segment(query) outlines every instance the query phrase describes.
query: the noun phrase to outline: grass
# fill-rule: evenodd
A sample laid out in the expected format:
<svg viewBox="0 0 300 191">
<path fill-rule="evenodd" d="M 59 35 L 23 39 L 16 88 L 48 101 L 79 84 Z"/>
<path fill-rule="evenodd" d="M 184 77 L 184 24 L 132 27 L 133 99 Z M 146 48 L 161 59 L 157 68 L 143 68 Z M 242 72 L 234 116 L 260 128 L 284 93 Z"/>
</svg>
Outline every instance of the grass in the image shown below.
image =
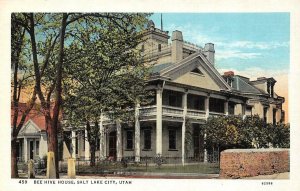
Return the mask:
<svg viewBox="0 0 300 191">
<path fill-rule="evenodd" d="M 125 167 L 121 165 L 111 165 L 113 164 L 98 165 L 91 167 L 88 165 L 84 165 L 76 166 L 76 169 L 77 173 L 102 173 L 127 172 L 139 172 L 166 173 L 190 173 L 211 174 L 218 174 L 219 172 L 219 168 L 218 164 L 212 163 L 199 163 L 195 164 L 185 164 L 187 165 L 183 166 L 180 164 L 163 165 L 159 166 L 155 165 L 148 166 L 136 164 L 129 164 Z M 67 170 L 65 166 L 65 171 Z"/>
<path fill-rule="evenodd" d="M 194 173 L 213 174 L 218 174 L 219 172 L 219 168 L 217 164 L 204 163 L 201 163 L 197 164 L 188 164 L 184 166 L 183 166 L 180 164 L 169 166 L 164 165 L 160 166 L 147 166 L 149 167 L 141 166 L 132 166 L 126 167 L 131 171 L 142 172 L 146 172 L 165 173 Z"/>
</svg>

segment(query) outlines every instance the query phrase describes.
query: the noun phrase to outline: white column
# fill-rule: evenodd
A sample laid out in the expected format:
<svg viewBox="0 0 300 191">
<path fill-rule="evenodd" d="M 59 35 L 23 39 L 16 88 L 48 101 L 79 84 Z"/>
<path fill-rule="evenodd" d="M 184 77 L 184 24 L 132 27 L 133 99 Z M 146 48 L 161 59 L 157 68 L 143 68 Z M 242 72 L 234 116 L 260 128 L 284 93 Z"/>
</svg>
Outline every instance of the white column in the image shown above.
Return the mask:
<svg viewBox="0 0 300 191">
<path fill-rule="evenodd" d="M 75 160 L 76 156 L 76 148 L 77 150 L 76 145 L 76 132 L 74 131 L 71 132 L 72 147 L 71 153 L 73 159 L 74 158 Z"/>
<path fill-rule="evenodd" d="M 185 138 L 186 124 L 185 126 L 186 122 L 187 108 L 187 92 L 185 92 L 183 96 L 182 102 L 183 108 L 183 116 L 182 131 L 182 165 L 186 164 L 185 163 Z"/>
<path fill-rule="evenodd" d="M 156 154 L 162 154 L 162 89 L 160 88 L 158 88 L 156 94 L 157 105 L 156 122 Z"/>
<path fill-rule="evenodd" d="M 205 162 L 209 161 L 207 159 L 207 150 L 205 147 L 204 152 L 204 162 Z M 204 134 L 204 144 L 206 144 L 206 131 Z"/>
<path fill-rule="evenodd" d="M 243 103 L 242 106 L 242 114 L 244 120 L 246 117 L 246 103 Z"/>
<path fill-rule="evenodd" d="M 139 110 L 140 106 L 138 103 L 135 108 L 135 162 L 140 162 L 140 129 L 139 114 Z"/>
<path fill-rule="evenodd" d="M 103 113 L 101 113 L 100 118 L 100 122 L 99 127 L 100 125 L 100 159 L 103 160 L 104 160 L 106 156 L 105 151 L 106 150 L 105 147 L 105 133 L 103 123 Z"/>
<path fill-rule="evenodd" d="M 209 94 L 205 99 L 205 104 L 206 118 L 210 117 L 209 116 L 209 98 L 210 100 Z M 207 162 L 207 149 L 204 149 L 204 162 Z M 206 131 L 204 134 L 204 144 L 206 144 Z"/>
<path fill-rule="evenodd" d="M 117 137 L 116 147 L 117 151 L 117 161 L 121 161 L 122 157 L 123 157 L 122 152 L 122 131 L 121 122 L 118 118 L 116 121 Z"/>
<path fill-rule="evenodd" d="M 27 139 L 28 138 L 24 137 L 24 161 L 27 162 L 28 156 L 28 150 Z"/>
<path fill-rule="evenodd" d="M 88 134 L 87 130 L 85 130 L 85 134 L 84 138 L 85 144 L 85 160 L 88 160 L 90 157 L 90 145 L 88 139 Z"/>
<path fill-rule="evenodd" d="M 205 106 L 206 118 L 210 117 L 209 116 L 209 97 L 208 95 L 205 99 Z"/>
<path fill-rule="evenodd" d="M 228 101 L 227 99 L 224 103 L 224 111 L 225 115 L 228 115 Z"/>
</svg>

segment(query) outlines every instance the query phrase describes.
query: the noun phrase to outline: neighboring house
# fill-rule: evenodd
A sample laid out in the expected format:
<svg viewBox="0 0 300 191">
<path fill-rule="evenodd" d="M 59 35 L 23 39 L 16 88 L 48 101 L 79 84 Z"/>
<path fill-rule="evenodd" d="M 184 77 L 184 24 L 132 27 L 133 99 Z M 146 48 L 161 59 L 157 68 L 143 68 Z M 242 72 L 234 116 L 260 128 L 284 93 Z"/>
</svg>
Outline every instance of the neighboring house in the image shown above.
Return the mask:
<svg viewBox="0 0 300 191">
<path fill-rule="evenodd" d="M 18 135 L 17 146 L 18 153 L 17 154 L 17 160 L 20 162 L 28 161 L 30 159 L 36 160 L 40 159 L 47 154 L 47 138 L 45 126 L 45 117 L 39 112 L 34 109 L 33 109 L 26 118 L 23 126 L 20 131 Z M 19 116 L 18 121 L 19 121 L 21 117 L 21 114 L 19 112 Z M 21 109 L 23 105 L 24 104 L 19 103 Z M 13 110 L 11 110 L 11 114 L 13 115 Z M 22 109 L 19 110 L 22 111 Z"/>
<path fill-rule="evenodd" d="M 257 114 L 268 123 L 284 122 L 282 106 L 284 98 L 277 95 L 274 90 L 276 80 L 272 78 L 262 78 L 252 81 L 245 77 L 236 75 L 232 72 L 226 72 L 223 76 L 215 69 L 215 55 L 214 44 L 208 42 L 203 48 L 183 40 L 182 32 L 176 30 L 172 33 L 171 44 L 168 43 L 170 37 L 167 32 L 156 28 L 151 20 L 143 36 L 144 40 L 140 47 L 144 55 L 144 61 L 151 67 L 152 75 L 148 82 L 147 89 L 155 94 L 153 103 L 146 106 L 136 105 L 135 110 L 135 120 L 134 124 L 117 123 L 108 119 L 104 114 L 100 118 L 100 130 L 101 134 L 96 144 L 97 149 L 96 156 L 102 159 L 109 157 L 120 160 L 124 157 L 131 157 L 138 162 L 144 156 L 153 157 L 159 155 L 166 157 L 174 157 L 181 158 L 184 164 L 185 157 L 198 157 L 206 154 L 204 147 L 204 137 L 198 132 L 209 116 L 236 115 L 244 116 Z M 19 134 L 19 156 L 25 160 L 37 156 L 42 157 L 47 151 L 44 123 L 30 116 Z M 75 158 L 90 159 L 89 144 L 86 139 L 87 134 L 83 127 L 64 127 L 64 153 L 69 153 Z M 185 144 L 186 121 L 192 122 L 193 134 L 192 145 L 187 152 Z M 69 154 L 63 154 L 63 159 L 69 158 Z M 80 129 L 75 131 L 72 129 Z"/>
</svg>

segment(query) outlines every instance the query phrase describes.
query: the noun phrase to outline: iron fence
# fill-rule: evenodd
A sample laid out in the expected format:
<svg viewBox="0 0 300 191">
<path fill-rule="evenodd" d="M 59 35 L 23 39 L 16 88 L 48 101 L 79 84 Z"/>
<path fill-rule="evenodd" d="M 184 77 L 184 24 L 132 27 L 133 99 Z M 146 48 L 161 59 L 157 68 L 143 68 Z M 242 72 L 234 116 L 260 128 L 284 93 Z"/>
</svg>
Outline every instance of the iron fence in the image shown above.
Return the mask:
<svg viewBox="0 0 300 191">
<path fill-rule="evenodd" d="M 171 156 L 159 156 L 161 155 L 153 156 L 141 156 L 138 161 L 134 156 L 125 157 L 118 159 L 114 159 L 108 156 L 105 160 L 101 160 L 97 157 L 93 166 L 91 164 L 89 159 L 76 159 L 76 163 L 75 166 L 77 174 L 121 174 L 129 175 L 137 173 L 146 173 L 150 172 L 157 173 L 186 173 L 209 174 L 219 174 L 219 153 L 215 152 L 204 156 L 204 154 L 199 155 L 196 157 L 185 157 L 183 161 L 181 157 Z M 67 161 L 60 161 L 59 170 L 65 173 L 67 172 Z"/>
</svg>

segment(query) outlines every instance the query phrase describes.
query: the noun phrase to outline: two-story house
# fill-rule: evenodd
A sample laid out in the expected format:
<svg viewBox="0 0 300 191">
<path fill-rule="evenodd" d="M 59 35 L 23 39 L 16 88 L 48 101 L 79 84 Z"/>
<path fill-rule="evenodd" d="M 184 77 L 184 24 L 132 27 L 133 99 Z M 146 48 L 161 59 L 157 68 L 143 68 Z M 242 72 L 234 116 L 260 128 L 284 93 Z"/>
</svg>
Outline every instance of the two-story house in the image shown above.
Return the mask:
<svg viewBox="0 0 300 191">
<path fill-rule="evenodd" d="M 274 90 L 276 80 L 272 78 L 259 78 L 253 81 L 246 77 L 236 75 L 232 72 L 227 72 L 222 75 L 215 69 L 215 55 L 214 44 L 208 43 L 203 47 L 184 41 L 182 31 L 172 31 L 171 41 L 169 45 L 169 33 L 155 27 L 154 22 L 150 21 L 146 30 L 143 34 L 144 40 L 140 47 L 144 55 L 143 59 L 151 68 L 152 75 L 148 81 L 147 89 L 154 92 L 155 96 L 152 104 L 147 106 L 137 105 L 135 109 L 135 123 L 130 125 L 120 122 L 112 122 L 103 115 L 100 120 L 100 130 L 101 134 L 98 141 L 96 156 L 103 158 L 110 157 L 120 160 L 124 157 L 133 157 L 136 162 L 140 161 L 141 157 L 161 155 L 167 157 L 180 157 L 183 163 L 186 156 L 199 156 L 199 153 L 206 153 L 203 147 L 204 141 L 198 130 L 206 121 L 209 116 L 230 115 L 252 115 L 257 114 L 269 123 L 283 122 L 283 114 L 282 105 L 284 98 L 277 95 Z M 73 145 L 71 155 L 78 158 L 89 158 L 89 143 L 83 138 L 87 135 L 84 131 L 68 132 L 70 139 L 68 145 Z M 187 119 L 191 122 L 194 130 L 192 147 L 189 151 L 185 151 L 185 133 Z"/>
</svg>

